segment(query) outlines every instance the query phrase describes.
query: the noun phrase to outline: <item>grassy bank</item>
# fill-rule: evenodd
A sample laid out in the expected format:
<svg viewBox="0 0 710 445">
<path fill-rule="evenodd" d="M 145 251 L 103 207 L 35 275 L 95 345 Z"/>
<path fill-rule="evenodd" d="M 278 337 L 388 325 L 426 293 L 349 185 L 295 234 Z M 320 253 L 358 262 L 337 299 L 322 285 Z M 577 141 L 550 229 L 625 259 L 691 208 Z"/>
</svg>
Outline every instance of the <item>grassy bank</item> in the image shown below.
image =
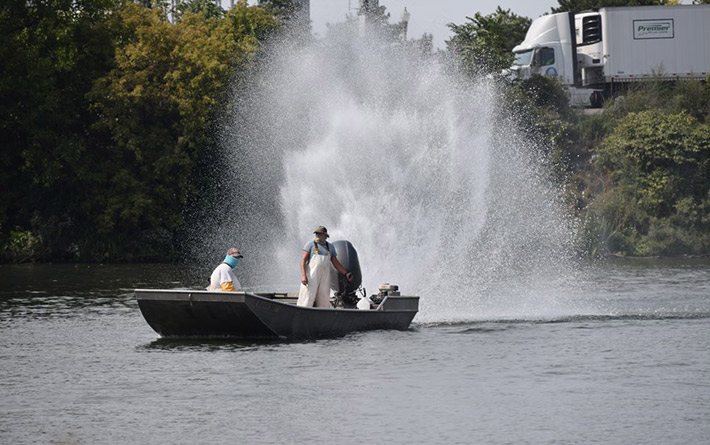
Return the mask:
<svg viewBox="0 0 710 445">
<path fill-rule="evenodd" d="M 558 85 L 553 80 L 538 78 L 516 86 L 526 96 L 530 110 L 528 124 L 532 133 L 546 141 L 549 147 L 549 156 L 555 178 L 565 190 L 566 204 L 581 223 L 579 250 L 590 255 L 651 256 L 706 255 L 710 253 L 710 87 L 707 82 L 654 80 L 633 85 L 625 94 L 608 101 L 601 112 L 589 115 L 569 108 Z"/>
</svg>

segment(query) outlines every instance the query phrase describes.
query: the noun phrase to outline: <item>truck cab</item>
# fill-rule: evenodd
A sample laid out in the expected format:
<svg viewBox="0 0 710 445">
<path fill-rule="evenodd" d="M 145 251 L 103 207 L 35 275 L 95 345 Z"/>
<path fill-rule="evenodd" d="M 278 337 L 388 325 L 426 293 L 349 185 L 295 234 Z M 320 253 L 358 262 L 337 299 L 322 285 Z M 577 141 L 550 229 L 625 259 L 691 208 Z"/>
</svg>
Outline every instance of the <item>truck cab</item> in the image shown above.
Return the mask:
<svg viewBox="0 0 710 445">
<path fill-rule="evenodd" d="M 525 50 L 515 53 L 515 59 L 510 69 L 514 71 L 522 78 L 528 78 L 535 74 L 556 77 L 560 76 L 560 73 L 564 74 L 564 67 L 558 63 L 560 59 L 554 55 L 560 53 L 560 49 L 553 46 L 544 46 Z"/>
<path fill-rule="evenodd" d="M 564 12 L 540 17 L 533 21 L 522 43 L 513 48 L 515 59 L 509 71 L 513 76 L 522 79 L 528 79 L 535 75 L 556 77 L 569 96 L 570 103 L 574 106 L 597 106 L 601 104 L 601 90 L 583 88 L 580 82 L 577 49 L 579 27 L 573 14 L 569 12 Z"/>
<path fill-rule="evenodd" d="M 525 79 L 537 75 L 557 77 L 562 85 L 573 85 L 575 81 L 575 70 L 573 56 L 573 43 L 571 37 L 570 13 L 560 13 L 541 17 L 533 21 L 524 41 L 513 49 L 515 59 L 510 69 L 517 77 Z"/>
</svg>

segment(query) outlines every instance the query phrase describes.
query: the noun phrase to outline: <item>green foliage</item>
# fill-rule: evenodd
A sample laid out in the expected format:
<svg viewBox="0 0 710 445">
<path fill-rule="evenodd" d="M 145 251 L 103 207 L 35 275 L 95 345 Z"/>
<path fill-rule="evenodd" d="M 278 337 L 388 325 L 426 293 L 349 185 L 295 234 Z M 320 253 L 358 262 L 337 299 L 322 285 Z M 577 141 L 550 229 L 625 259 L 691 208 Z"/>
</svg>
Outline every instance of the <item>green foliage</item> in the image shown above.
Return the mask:
<svg viewBox="0 0 710 445">
<path fill-rule="evenodd" d="M 77 197 L 82 191 L 80 171 L 86 168 L 82 161 L 89 147 L 86 137 L 86 124 L 90 119 L 85 98 L 94 79 L 102 75 L 111 67 L 114 55 L 113 36 L 115 25 L 111 12 L 119 4 L 111 0 L 48 0 L 28 3 L 20 0 L 8 0 L 0 5 L 0 105 L 0 164 L 0 225 L 5 229 L 0 235 L 0 241 L 12 243 L 10 230 L 23 233 L 30 231 L 45 244 L 54 244 L 53 240 L 40 237 L 41 227 L 50 220 L 50 215 L 64 215 L 81 212 Z"/>
<path fill-rule="evenodd" d="M 564 92 L 554 79 L 538 77 L 512 84 L 506 89 L 509 109 L 515 110 L 530 138 L 537 141 L 551 168 L 551 177 L 564 187 L 564 195 L 570 211 L 582 220 L 579 248 L 590 255 L 670 255 L 710 253 L 710 94 L 708 83 L 693 81 L 667 82 L 658 79 L 633 85 L 624 95 L 609 101 L 601 113 L 583 114 L 567 107 Z"/>
<path fill-rule="evenodd" d="M 679 82 L 675 85 L 676 94 L 672 96 L 669 100 L 668 108 L 676 112 L 685 111 L 700 121 L 706 123 L 710 122 L 710 87 L 708 83 L 709 78 L 704 83 L 700 82 L 687 82 L 683 81 Z"/>
<path fill-rule="evenodd" d="M 172 11 L 175 21 L 179 21 L 187 14 L 196 14 L 201 15 L 205 18 L 219 18 L 224 16 L 224 10 L 216 3 L 212 0 L 191 0 L 187 1 L 179 1 L 175 2 L 175 6 Z"/>
<path fill-rule="evenodd" d="M 386 10 L 386 6 L 382 5 L 375 5 L 368 2 L 363 2 L 359 10 L 359 14 L 364 14 L 367 18 L 368 22 L 383 27 L 388 26 L 390 15 Z"/>
<path fill-rule="evenodd" d="M 510 67 L 513 60 L 512 51 L 513 47 L 522 41 L 531 23 L 531 19 L 519 16 L 509 11 L 498 7 L 494 13 L 485 16 L 477 12 L 473 18 L 467 17 L 469 21 L 461 25 L 457 25 L 452 23 L 448 25 L 455 35 L 447 42 L 447 48 L 458 56 L 462 65 L 471 72 L 499 72 L 503 69 Z"/>
<path fill-rule="evenodd" d="M 301 13 L 302 5 L 291 0 L 262 0 L 258 3 L 262 8 L 266 9 L 269 13 L 277 17 L 285 23 L 286 23 L 293 19 Z"/>
<path fill-rule="evenodd" d="M 600 147 L 593 168 L 607 179 L 598 190 L 598 195 L 588 210 L 594 219 L 604 218 L 612 228 L 617 241 L 616 246 L 606 246 L 611 250 L 618 247 L 624 254 L 647 255 L 690 253 L 707 253 L 710 249 L 707 235 L 710 231 L 708 211 L 710 207 L 710 127 L 701 123 L 685 111 L 672 114 L 658 109 L 629 113 L 619 121 L 612 133 L 606 137 Z"/>
<path fill-rule="evenodd" d="M 571 111 L 569 105 L 569 100 L 558 79 L 550 76 L 542 76 L 536 75 L 528 79 L 524 80 L 520 85 L 522 89 L 535 105 L 547 109 L 553 109 L 562 115 L 569 116 Z"/>
<path fill-rule="evenodd" d="M 638 204 L 648 212 L 661 217 L 668 216 L 679 196 L 693 196 L 700 200 L 708 190 L 703 175 L 708 175 L 702 168 L 707 161 L 710 153 L 710 128 L 700 125 L 696 119 L 684 112 L 669 115 L 658 111 L 646 111 L 638 113 L 629 113 L 619 124 L 611 135 L 605 139 L 599 151 L 598 163 L 601 168 L 616 171 L 618 184 L 633 186 Z"/>
<path fill-rule="evenodd" d="M 211 128 L 223 102 L 226 87 L 235 74 L 253 62 L 262 43 L 280 29 L 278 20 L 262 8 L 249 6 L 242 0 L 226 14 L 212 9 L 213 2 L 191 2 L 171 25 L 163 9 L 149 9 L 127 0 L 51 0 L 29 3 L 11 0 L 0 5 L 0 25 L 2 33 L 0 76 L 0 154 L 0 228 L 0 245 L 5 245 L 4 254 L 16 259 L 146 259 L 173 249 L 172 235 L 182 226 L 184 205 L 195 193 L 193 173 L 202 153 L 214 143 Z M 29 234 L 25 239 L 11 233 Z M 25 252 L 34 251 L 31 258 Z"/>
<path fill-rule="evenodd" d="M 173 26 L 154 12 L 131 4 L 122 10 L 123 21 L 136 24 L 134 39 L 116 51 L 116 67 L 107 75 L 97 80 L 89 96 L 96 119 L 92 129 L 103 142 L 101 158 L 110 159 L 109 168 L 100 179 L 101 187 L 110 192 L 95 204 L 96 224 L 99 234 L 122 233 L 148 230 L 158 226 L 174 231 L 182 222 L 181 210 L 194 191 L 192 172 L 202 150 L 210 144 L 209 129 L 227 83 L 237 68 L 248 63 L 258 48 L 258 43 L 278 28 L 278 22 L 263 10 L 249 7 L 242 0 L 221 20 L 199 14 L 187 13 Z"/>
<path fill-rule="evenodd" d="M 20 262 L 27 262 L 34 261 L 42 257 L 41 253 L 42 243 L 40 238 L 30 231 L 11 231 L 8 239 L 6 243 L 0 250 L 0 258 L 7 261 Z"/>
<path fill-rule="evenodd" d="M 537 141 L 548 161 L 554 167 L 551 173 L 554 178 L 562 183 L 572 170 L 572 165 L 578 158 L 575 128 L 577 120 L 577 115 L 569 106 L 567 96 L 558 79 L 552 77 L 535 76 L 524 81 L 512 83 L 505 89 L 506 95 L 507 109 L 517 116 L 522 128 L 526 129 L 529 137 Z"/>
<path fill-rule="evenodd" d="M 110 1 L 85 1 L 75 2 L 68 0 L 38 2 L 27 5 L 25 1 L 11 0 L 4 3 L 0 12 L 2 29 L 0 47 L 0 57 L 3 61 L 0 79 L 0 94 L 3 119 L 0 129 L 4 153 L 13 154 L 5 161 L 19 167 L 31 178 L 32 183 L 47 188 L 72 175 L 85 148 L 75 134 L 81 129 L 81 120 L 87 116 L 83 97 L 90 87 L 92 79 L 107 69 L 111 62 L 112 52 L 106 9 L 113 5 Z"/>
<path fill-rule="evenodd" d="M 428 33 L 424 33 L 420 39 L 414 39 L 410 41 L 410 45 L 418 49 L 420 53 L 426 55 L 430 55 L 434 53 L 433 34 Z"/>
<path fill-rule="evenodd" d="M 511 84 L 505 89 L 507 109 L 516 116 L 531 139 L 536 141 L 551 168 L 551 177 L 563 186 L 569 209 L 582 220 L 580 248 L 590 254 L 653 255 L 710 254 L 710 87 L 707 82 L 688 81 L 670 82 L 660 77 L 631 85 L 624 95 L 608 101 L 602 113 L 584 114 L 569 108 L 565 92 L 554 79 L 539 77 Z M 483 17 L 479 14 L 464 25 L 449 25 L 455 34 L 448 44 L 465 69 L 476 74 L 495 71 L 508 66 L 510 49 L 523 39 L 528 25 L 521 28 L 518 35 L 505 42 L 514 32 L 500 23 L 509 23 L 500 7 L 493 16 Z M 553 12 L 570 11 L 574 12 L 607 6 L 674 4 L 672 1 L 580 1 L 562 1 Z"/>
<path fill-rule="evenodd" d="M 213 124 L 223 107 L 227 85 L 254 61 L 262 44 L 281 29 L 277 9 L 287 0 L 269 2 L 271 10 L 249 6 L 242 0 L 226 13 L 209 0 L 172 3 L 176 9 L 168 12 L 167 2 L 152 10 L 125 0 L 6 0 L 0 4 L 0 153 L 0 257 L 3 261 L 72 260 L 144 260 L 169 255 L 175 247 L 174 237 L 184 224 L 183 208 L 196 200 L 197 167 L 207 158 L 214 143 Z M 707 83 L 652 81 L 633 85 L 623 96 L 607 103 L 602 113 L 584 117 L 568 107 L 565 93 L 554 78 L 536 77 L 506 89 L 511 109 L 523 112 L 522 120 L 531 137 L 543 145 L 554 169 L 553 177 L 564 185 L 571 209 L 585 220 L 582 246 L 589 252 L 641 255 L 710 253 L 710 88 Z M 531 20 L 498 8 L 493 15 L 477 15 L 462 25 L 449 25 L 455 33 L 448 45 L 469 72 L 496 71 L 509 66 L 511 48 L 523 39 Z M 389 16 L 382 7 L 366 13 L 397 38 L 400 28 L 387 23 Z M 579 9 L 626 2 L 560 2 L 560 8 Z M 408 43 L 430 54 L 432 37 Z"/>
<path fill-rule="evenodd" d="M 550 175 L 564 187 L 564 195 L 571 211 L 582 219 L 579 248 L 592 255 L 669 255 L 710 253 L 710 97 L 710 87 L 706 82 L 690 81 L 669 82 L 657 79 L 632 85 L 625 94 L 607 102 L 602 112 L 589 114 L 569 109 L 564 102 L 564 93 L 552 78 L 534 78 L 527 81 L 512 84 L 506 89 L 509 106 L 517 111 L 530 137 L 537 141 L 552 168 Z"/>
</svg>

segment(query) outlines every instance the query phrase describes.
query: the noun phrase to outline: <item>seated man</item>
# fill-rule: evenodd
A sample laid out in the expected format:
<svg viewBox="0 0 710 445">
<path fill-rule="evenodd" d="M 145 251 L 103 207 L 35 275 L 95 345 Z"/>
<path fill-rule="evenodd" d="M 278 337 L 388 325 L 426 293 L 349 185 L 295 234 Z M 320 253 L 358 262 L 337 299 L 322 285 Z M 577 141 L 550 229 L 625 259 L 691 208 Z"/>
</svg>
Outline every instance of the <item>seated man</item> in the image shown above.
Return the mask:
<svg viewBox="0 0 710 445">
<path fill-rule="evenodd" d="M 234 273 L 239 261 L 243 256 L 238 249 L 233 247 L 228 250 L 223 262 L 215 268 L 210 278 L 210 284 L 207 288 L 208 291 L 218 291 L 233 292 L 242 288 Z"/>
</svg>

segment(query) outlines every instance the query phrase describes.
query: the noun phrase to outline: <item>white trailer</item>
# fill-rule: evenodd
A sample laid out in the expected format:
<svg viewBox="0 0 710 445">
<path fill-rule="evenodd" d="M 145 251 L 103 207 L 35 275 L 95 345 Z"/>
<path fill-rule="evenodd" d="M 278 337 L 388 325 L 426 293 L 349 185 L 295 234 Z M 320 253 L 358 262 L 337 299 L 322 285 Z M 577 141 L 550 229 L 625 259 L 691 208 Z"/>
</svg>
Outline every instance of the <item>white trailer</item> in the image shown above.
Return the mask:
<svg viewBox="0 0 710 445">
<path fill-rule="evenodd" d="M 541 17 L 533 21 L 524 41 L 513 49 L 516 59 L 511 69 L 520 78 L 528 78 L 536 74 L 557 77 L 569 93 L 572 105 L 599 106 L 603 98 L 625 88 L 628 83 L 653 78 L 676 79 L 705 79 L 710 71 L 710 5 L 674 5 L 601 8 L 597 11 L 580 13 L 573 17 L 571 13 L 560 13 Z"/>
</svg>

